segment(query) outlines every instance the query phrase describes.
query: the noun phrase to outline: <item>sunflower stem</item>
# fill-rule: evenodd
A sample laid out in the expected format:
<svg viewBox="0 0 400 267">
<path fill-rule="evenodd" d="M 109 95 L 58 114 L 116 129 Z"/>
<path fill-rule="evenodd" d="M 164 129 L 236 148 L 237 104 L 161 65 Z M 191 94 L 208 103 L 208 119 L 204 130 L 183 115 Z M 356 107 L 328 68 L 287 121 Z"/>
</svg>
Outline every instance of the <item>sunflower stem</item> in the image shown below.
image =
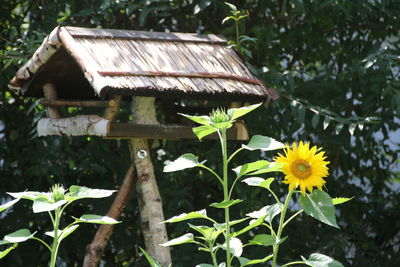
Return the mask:
<svg viewBox="0 0 400 267">
<path fill-rule="evenodd" d="M 290 190 L 288 194 L 284 203 L 284 205 L 282 209 L 281 207 L 281 212 L 279 225 L 278 230 L 276 236 L 276 240 L 278 240 L 278 244 L 277 242 L 274 246 L 273 244 L 273 256 L 272 267 L 276 267 L 278 253 L 279 249 L 279 241 L 280 241 L 283 229 L 283 224 L 284 226 L 286 212 L 288 208 L 292 194 L 293 194 L 293 190 Z"/>
</svg>

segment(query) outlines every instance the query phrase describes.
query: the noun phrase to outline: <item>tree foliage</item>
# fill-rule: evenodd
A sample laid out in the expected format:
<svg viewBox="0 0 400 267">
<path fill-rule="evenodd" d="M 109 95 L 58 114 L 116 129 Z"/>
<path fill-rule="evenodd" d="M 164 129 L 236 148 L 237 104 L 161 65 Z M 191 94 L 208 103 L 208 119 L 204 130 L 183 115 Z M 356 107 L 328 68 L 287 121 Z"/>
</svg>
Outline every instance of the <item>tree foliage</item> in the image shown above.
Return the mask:
<svg viewBox="0 0 400 267">
<path fill-rule="evenodd" d="M 355 196 L 350 206 L 338 206 L 340 231 L 319 225 L 308 226 L 313 222 L 304 216 L 301 230 L 288 228 L 289 235 L 298 237 L 286 241 L 281 253 L 291 261 L 296 254 L 308 255 L 313 251 L 325 252 L 348 266 L 364 266 L 371 263 L 381 266 L 399 266 L 400 227 L 399 144 L 400 103 L 399 68 L 400 45 L 398 28 L 400 1 L 390 0 L 352 1 L 334 0 L 315 1 L 295 0 L 248 0 L 231 2 L 248 15 L 239 25 L 240 33 L 252 39 L 242 43 L 247 61 L 264 81 L 279 92 L 280 98 L 264 110 L 259 110 L 246 120 L 252 133 L 272 136 L 290 143 L 295 140 L 308 140 L 323 147 L 328 153 L 331 172 L 327 187 L 331 195 Z M 2 185 L 0 191 L 2 203 L 7 201 L 5 191 L 44 190 L 55 183 L 113 189 L 117 188 L 128 165 L 128 148 L 126 142 L 87 138 L 34 137 L 34 124 L 44 111 L 33 99 L 21 97 L 6 87 L 20 65 L 29 58 L 47 34 L 57 25 L 144 30 L 194 32 L 222 34 L 234 41 L 237 36 L 233 22 L 220 23 L 231 12 L 222 1 L 200 0 L 143 0 L 131 1 L 55 0 L 8 0 L 2 2 L 0 13 L 0 63 L 2 70 L 0 77 L 0 177 Z M 218 201 L 213 193 L 217 186 L 201 171 L 188 171 L 178 176 L 162 173 L 163 162 L 187 151 L 195 151 L 202 158 L 211 158 L 219 151 L 214 142 L 170 141 L 159 143 L 152 153 L 167 217 L 190 210 L 202 210 L 208 203 Z M 126 210 L 102 260 L 109 266 L 125 263 L 130 266 L 139 266 L 144 258 L 140 252 L 141 239 L 135 195 Z M 0 217 L 0 234 L 8 233 L 29 221 L 32 228 L 45 230 L 48 226 L 39 218 L 26 214 L 26 207 L 19 205 Z M 94 231 L 88 228 L 78 237 L 74 236 L 67 240 L 61 257 L 71 266 L 82 264 L 85 245 L 93 238 Z M 16 253 L 9 255 L 5 266 L 18 266 L 31 261 L 43 266 L 48 260 L 44 247 L 32 253 L 28 245 L 21 245 Z M 252 200 L 252 207 L 241 207 L 234 212 L 242 214 L 263 206 L 266 196 L 259 191 L 238 187 L 236 194 Z M 204 256 L 193 249 L 185 248 L 173 250 L 177 267 L 190 265 L 193 255 Z M 104 200 L 101 205 L 91 206 L 93 213 L 106 212 L 110 200 Z M 181 236 L 184 230 L 179 225 L 168 228 L 171 238 Z M 248 154 L 243 155 L 248 161 L 273 157 L 269 152 L 263 152 L 258 157 Z M 312 231 L 318 237 L 312 242 L 303 242 Z M 81 206 L 72 206 L 72 213 L 81 214 Z M 265 252 L 254 250 L 255 258 Z M 233 142 L 230 147 L 240 147 L 241 144 Z"/>
</svg>

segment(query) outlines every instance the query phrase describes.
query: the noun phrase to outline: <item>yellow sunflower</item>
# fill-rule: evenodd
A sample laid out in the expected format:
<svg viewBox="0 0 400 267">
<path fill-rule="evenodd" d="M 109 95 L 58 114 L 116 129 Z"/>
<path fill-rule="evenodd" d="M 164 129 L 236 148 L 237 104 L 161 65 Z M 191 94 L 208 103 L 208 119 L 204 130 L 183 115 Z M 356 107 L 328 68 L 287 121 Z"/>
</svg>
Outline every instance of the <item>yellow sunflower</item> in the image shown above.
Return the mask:
<svg viewBox="0 0 400 267">
<path fill-rule="evenodd" d="M 299 145 L 294 142 L 291 150 L 288 146 L 284 151 L 285 155 L 279 153 L 275 160 L 277 162 L 284 164 L 282 168 L 285 178 L 283 182 L 289 185 L 289 190 L 292 190 L 300 186 L 301 193 L 305 194 L 307 189 L 311 193 L 314 187 L 316 187 L 322 190 L 322 186 L 326 183 L 324 177 L 328 176 L 328 166 L 329 162 L 325 161 L 326 157 L 323 151 L 316 153 L 320 150 L 315 146 L 310 149 L 310 143 L 304 143 L 300 141 Z"/>
</svg>

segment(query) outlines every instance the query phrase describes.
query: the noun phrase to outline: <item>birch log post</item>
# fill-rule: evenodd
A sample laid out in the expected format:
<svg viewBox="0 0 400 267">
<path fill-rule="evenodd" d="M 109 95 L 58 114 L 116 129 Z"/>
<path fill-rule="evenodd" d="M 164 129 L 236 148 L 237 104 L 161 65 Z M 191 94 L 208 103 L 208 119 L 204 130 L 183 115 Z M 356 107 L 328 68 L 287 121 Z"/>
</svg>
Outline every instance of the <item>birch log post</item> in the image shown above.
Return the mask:
<svg viewBox="0 0 400 267">
<path fill-rule="evenodd" d="M 169 248 L 158 245 L 168 241 L 165 224 L 161 223 L 165 220 L 162 208 L 162 200 L 158 188 L 150 155 L 149 147 L 147 139 L 131 139 L 130 144 L 131 156 L 135 163 L 138 177 L 137 185 L 138 199 L 140 214 L 141 226 L 144 238 L 146 249 L 149 254 L 163 266 L 167 266 L 171 264 L 171 257 Z M 133 97 L 132 105 L 133 123 L 148 124 L 158 124 L 156 117 L 154 102 L 154 98 L 146 97 Z"/>
<path fill-rule="evenodd" d="M 57 90 L 54 84 L 52 83 L 47 83 L 43 85 L 43 92 L 45 99 L 46 100 L 50 101 L 57 100 Z M 61 117 L 59 109 L 55 107 L 47 107 L 46 109 L 47 117 L 57 119 Z"/>
</svg>

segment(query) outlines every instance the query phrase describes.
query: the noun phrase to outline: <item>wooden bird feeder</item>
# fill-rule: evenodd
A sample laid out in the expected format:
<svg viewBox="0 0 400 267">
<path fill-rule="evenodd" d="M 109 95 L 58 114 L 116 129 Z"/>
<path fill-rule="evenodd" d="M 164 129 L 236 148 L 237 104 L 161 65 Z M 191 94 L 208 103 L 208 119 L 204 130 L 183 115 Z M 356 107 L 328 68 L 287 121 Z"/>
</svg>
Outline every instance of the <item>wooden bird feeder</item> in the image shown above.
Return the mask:
<svg viewBox="0 0 400 267">
<path fill-rule="evenodd" d="M 186 138 L 195 138 L 190 126 L 173 124 L 162 125 L 156 124 L 116 123 L 115 119 L 120 109 L 121 100 L 129 96 L 151 96 L 171 104 L 173 99 L 186 99 L 190 98 L 233 101 L 265 101 L 270 99 L 272 91 L 253 75 L 233 49 L 227 46 L 227 40 L 217 35 L 204 35 L 181 33 L 170 33 L 80 28 L 76 27 L 58 27 L 53 30 L 26 64 L 20 68 L 10 83 L 10 87 L 18 90 L 26 96 L 35 97 L 44 97 L 41 103 L 47 107 L 48 118 L 42 118 L 38 123 L 38 136 L 65 135 L 72 136 L 89 135 L 113 138 L 177 139 Z M 61 118 L 59 108 L 70 107 L 104 108 L 104 114 L 96 115 L 83 115 L 71 118 Z M 248 138 L 247 131 L 243 124 L 237 122 L 227 135 L 231 139 L 244 140 Z M 190 108 L 170 106 L 169 110 L 190 113 Z"/>
</svg>

